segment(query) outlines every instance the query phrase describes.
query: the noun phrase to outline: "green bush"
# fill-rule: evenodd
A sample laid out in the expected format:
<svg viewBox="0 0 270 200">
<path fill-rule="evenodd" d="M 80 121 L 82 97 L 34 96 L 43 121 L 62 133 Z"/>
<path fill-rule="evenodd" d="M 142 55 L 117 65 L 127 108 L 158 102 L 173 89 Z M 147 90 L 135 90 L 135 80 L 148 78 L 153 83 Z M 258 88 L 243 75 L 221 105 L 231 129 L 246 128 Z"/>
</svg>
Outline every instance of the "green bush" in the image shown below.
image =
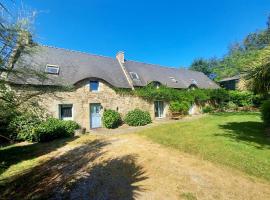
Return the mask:
<svg viewBox="0 0 270 200">
<path fill-rule="evenodd" d="M 103 125 L 107 128 L 113 129 L 111 128 L 117 128 L 121 123 L 121 118 L 120 114 L 116 111 L 112 110 L 108 109 L 110 110 L 105 110 L 103 114 L 102 121 L 103 121 Z"/>
<path fill-rule="evenodd" d="M 151 116 L 150 116 L 149 112 L 143 111 L 139 109 L 134 109 L 136 110 L 129 111 L 125 117 L 124 122 L 129 125 L 132 126 L 143 126 L 152 122 L 151 120 Z"/>
<path fill-rule="evenodd" d="M 202 112 L 205 113 L 210 113 L 214 111 L 215 110 L 212 106 L 208 105 L 204 107 L 203 106 Z"/>
<path fill-rule="evenodd" d="M 226 106 L 227 111 L 228 110 L 235 111 L 238 109 L 238 105 L 233 102 L 234 101 L 229 101 Z"/>
<path fill-rule="evenodd" d="M 240 107 L 247 106 L 252 106 L 253 104 L 253 99 L 255 95 L 253 93 L 245 91 L 229 91 L 229 100 L 235 104 Z"/>
<path fill-rule="evenodd" d="M 270 100 L 266 100 L 268 101 L 264 101 L 262 104 L 261 109 L 262 119 L 264 122 L 266 126 L 270 126 Z"/>
<path fill-rule="evenodd" d="M 191 105 L 190 104 L 189 102 L 185 101 L 173 101 L 175 102 L 171 102 L 169 106 L 170 111 L 173 112 L 178 112 L 182 114 L 183 115 L 187 115 Z"/>
<path fill-rule="evenodd" d="M 171 112 L 179 112 L 180 108 L 180 102 L 176 101 L 172 101 L 174 102 L 170 102 L 169 108 Z"/>
<path fill-rule="evenodd" d="M 73 136 L 75 131 L 75 130 L 79 128 L 79 126 L 76 122 L 72 121 L 63 121 L 58 119 L 52 118 L 50 118 L 40 124 L 34 131 L 33 133 L 33 137 L 32 141 L 39 142 L 45 142 L 53 140 L 58 138 L 69 137 Z"/>
<path fill-rule="evenodd" d="M 209 94 L 211 100 L 217 102 L 215 103 L 221 104 L 225 102 L 228 102 L 229 100 L 229 94 L 227 90 L 223 89 L 213 89 L 215 90 L 211 90 L 210 89 Z"/>
<path fill-rule="evenodd" d="M 33 134 L 35 127 L 39 125 L 41 123 L 41 119 L 37 116 L 30 113 L 25 113 L 27 114 L 23 114 L 15 116 L 10 122 L 8 128 L 8 130 L 12 135 L 11 139 L 16 140 L 25 140 L 32 141 L 33 139 Z"/>
</svg>

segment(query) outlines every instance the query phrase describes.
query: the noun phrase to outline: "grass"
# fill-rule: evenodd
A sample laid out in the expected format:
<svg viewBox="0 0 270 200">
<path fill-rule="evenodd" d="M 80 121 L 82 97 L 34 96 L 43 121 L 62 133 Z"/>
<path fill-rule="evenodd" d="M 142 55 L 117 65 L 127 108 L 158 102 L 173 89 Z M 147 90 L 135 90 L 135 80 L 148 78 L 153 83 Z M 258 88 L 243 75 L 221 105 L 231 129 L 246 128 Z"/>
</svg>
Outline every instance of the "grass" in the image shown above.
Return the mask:
<svg viewBox="0 0 270 200">
<path fill-rule="evenodd" d="M 194 120 L 172 124 L 168 124 L 141 131 L 139 134 L 145 136 L 153 141 L 179 150 L 187 153 L 194 154 L 204 159 L 217 163 L 229 166 L 245 172 L 250 175 L 253 175 L 270 181 L 270 140 L 264 134 L 264 128 L 259 113 L 221 113 L 217 114 L 212 114 L 202 118 Z"/>
<path fill-rule="evenodd" d="M 0 182 L 0 199 L 95 199 L 134 199 L 138 192 L 143 191 L 143 188 L 136 183 L 148 179 L 142 167 L 136 163 L 136 157 L 130 154 L 114 157 L 104 157 L 105 152 L 103 148 L 111 143 L 104 140 L 100 137 L 88 135 L 85 135 L 78 138 L 61 139 L 46 143 L 22 143 L 0 148 L 0 160 L 6 164 L 1 167 Z"/>
<path fill-rule="evenodd" d="M 5 146 L 0 147 L 0 186 L 4 185 L 7 180 L 11 177 L 22 173 L 27 170 L 33 168 L 47 160 L 47 155 L 52 152 L 74 140 L 76 138 L 69 138 L 67 139 L 61 139 L 46 143 L 30 143 L 26 142 Z"/>
</svg>

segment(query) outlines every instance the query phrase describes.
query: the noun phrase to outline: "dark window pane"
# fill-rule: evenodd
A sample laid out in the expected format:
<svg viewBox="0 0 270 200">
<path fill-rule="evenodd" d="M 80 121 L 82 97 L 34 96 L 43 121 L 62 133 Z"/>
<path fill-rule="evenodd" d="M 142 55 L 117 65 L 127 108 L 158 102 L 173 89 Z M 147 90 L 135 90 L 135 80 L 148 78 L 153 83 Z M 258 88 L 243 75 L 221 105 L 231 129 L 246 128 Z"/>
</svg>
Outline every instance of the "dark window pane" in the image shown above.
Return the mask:
<svg viewBox="0 0 270 200">
<path fill-rule="evenodd" d="M 72 105 L 61 105 L 60 107 L 60 111 L 61 113 L 60 112 L 61 119 L 68 118 L 72 118 Z"/>
<path fill-rule="evenodd" d="M 97 81 L 90 81 L 90 90 L 93 91 L 98 91 L 99 87 L 99 82 Z"/>
</svg>

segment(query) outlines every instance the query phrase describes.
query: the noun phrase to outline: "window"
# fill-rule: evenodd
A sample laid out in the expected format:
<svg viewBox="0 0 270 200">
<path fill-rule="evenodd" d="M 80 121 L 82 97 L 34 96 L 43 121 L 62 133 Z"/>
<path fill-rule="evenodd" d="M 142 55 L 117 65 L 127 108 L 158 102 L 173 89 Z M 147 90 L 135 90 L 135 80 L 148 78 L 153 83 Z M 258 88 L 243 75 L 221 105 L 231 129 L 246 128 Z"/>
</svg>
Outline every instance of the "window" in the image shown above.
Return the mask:
<svg viewBox="0 0 270 200">
<path fill-rule="evenodd" d="M 62 104 L 60 105 L 59 106 L 59 116 L 61 120 L 72 120 L 73 115 L 72 111 L 73 105 L 71 104 Z"/>
<path fill-rule="evenodd" d="M 59 66 L 55 65 L 46 65 L 46 70 L 45 68 L 46 73 L 51 74 L 59 74 Z"/>
<path fill-rule="evenodd" d="M 192 84 L 197 85 L 198 85 L 196 80 L 192 79 L 191 78 Z"/>
<path fill-rule="evenodd" d="M 99 90 L 99 81 L 90 81 L 90 91 L 94 92 L 98 92 Z"/>
<path fill-rule="evenodd" d="M 129 72 L 132 79 L 135 80 L 140 80 L 138 74 L 134 72 Z"/>
<path fill-rule="evenodd" d="M 177 83 L 178 81 L 173 77 L 168 77 L 170 78 L 172 82 Z"/>
<path fill-rule="evenodd" d="M 157 89 L 159 89 L 161 85 L 161 83 L 157 82 L 153 82 L 154 87 Z"/>
</svg>

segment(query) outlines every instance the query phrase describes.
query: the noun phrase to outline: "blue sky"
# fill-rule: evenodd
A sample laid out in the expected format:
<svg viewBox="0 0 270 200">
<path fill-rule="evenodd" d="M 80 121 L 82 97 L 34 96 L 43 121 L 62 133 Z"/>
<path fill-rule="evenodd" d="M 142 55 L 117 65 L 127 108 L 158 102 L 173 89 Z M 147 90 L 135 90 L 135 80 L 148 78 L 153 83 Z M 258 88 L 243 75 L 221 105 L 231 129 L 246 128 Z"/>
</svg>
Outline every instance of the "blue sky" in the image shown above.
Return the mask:
<svg viewBox="0 0 270 200">
<path fill-rule="evenodd" d="M 200 57 L 209 58 L 214 56 L 219 57 L 226 53 L 229 45 L 237 41 L 241 41 L 248 33 L 264 28 L 266 23 L 267 17 L 270 13 L 270 0 L 186 0 L 168 0 L 164 1 L 152 0 L 75 0 L 62 1 L 58 0 L 23 0 L 24 4 L 30 8 L 39 11 L 35 25 L 35 32 L 37 41 L 43 44 L 49 45 L 102 55 L 114 57 L 119 50 L 125 51 L 126 59 L 177 67 L 189 66 L 193 59 Z"/>
</svg>

